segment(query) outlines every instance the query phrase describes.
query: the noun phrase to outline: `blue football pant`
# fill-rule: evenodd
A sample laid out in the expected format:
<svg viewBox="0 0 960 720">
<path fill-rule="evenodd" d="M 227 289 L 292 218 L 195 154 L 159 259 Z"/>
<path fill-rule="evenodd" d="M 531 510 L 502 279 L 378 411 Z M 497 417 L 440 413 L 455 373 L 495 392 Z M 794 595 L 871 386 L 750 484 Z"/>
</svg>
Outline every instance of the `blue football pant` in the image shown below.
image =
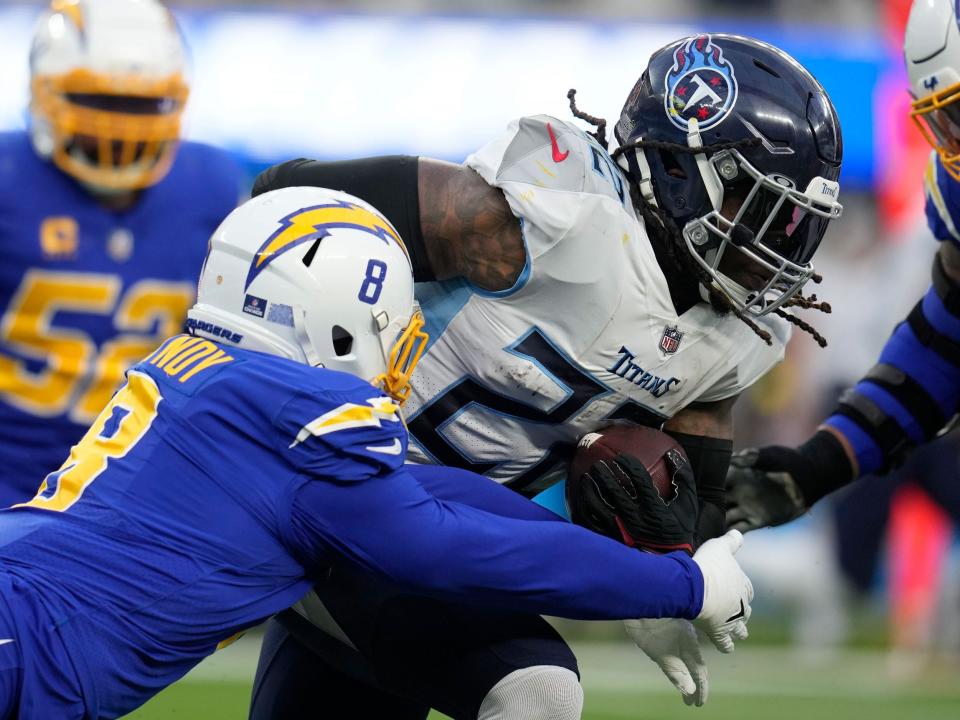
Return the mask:
<svg viewBox="0 0 960 720">
<path fill-rule="evenodd" d="M 538 615 L 494 611 L 413 595 L 353 566 L 337 566 L 316 587 L 317 596 L 355 646 L 355 650 L 310 624 L 295 612 L 287 611 L 269 623 L 254 684 L 250 720 L 315 720 L 346 717 L 424 720 L 432 706 L 457 720 L 474 720 L 488 691 L 508 674 L 526 667 L 551 664 L 578 672 L 575 656 L 557 632 Z M 439 496 L 511 516 L 548 522 L 563 522 L 556 515 L 486 480 L 465 473 L 457 482 L 450 482 L 450 469 L 408 466 L 425 489 Z"/>
<path fill-rule="evenodd" d="M 488 691 L 508 674 L 526 667 L 551 664 L 578 672 L 575 656 L 556 631 L 539 616 L 489 612 L 414 596 L 379 597 L 357 593 L 364 580 L 359 575 L 318 593 L 335 619 L 360 651 L 356 652 L 289 611 L 269 623 L 254 684 L 250 720 L 319 720 L 323 718 L 390 718 L 394 720 L 423 720 L 432 706 L 456 720 L 474 720 Z M 378 589 L 374 582 L 367 589 Z"/>
</svg>

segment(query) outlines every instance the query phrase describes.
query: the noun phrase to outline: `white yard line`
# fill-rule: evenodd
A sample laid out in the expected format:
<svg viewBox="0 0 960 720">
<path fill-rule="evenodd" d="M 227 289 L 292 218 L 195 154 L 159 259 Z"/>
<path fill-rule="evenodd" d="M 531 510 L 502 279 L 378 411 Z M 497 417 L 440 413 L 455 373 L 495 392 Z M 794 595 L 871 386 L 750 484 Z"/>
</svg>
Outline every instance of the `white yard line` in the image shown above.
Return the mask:
<svg viewBox="0 0 960 720">
<path fill-rule="evenodd" d="M 888 654 L 880 651 L 846 651 L 816 658 L 804 655 L 789 648 L 750 648 L 740 646 L 732 656 L 722 656 L 711 650 L 704 650 L 710 673 L 710 694 L 729 694 L 759 696 L 840 698 L 926 696 L 960 699 L 960 688 L 955 680 L 960 667 L 955 663 L 924 669 L 921 675 L 897 675 L 892 672 Z M 576 646 L 585 691 L 589 695 L 591 690 L 611 692 L 675 692 L 654 665 L 633 648 L 616 643 L 602 645 L 584 644 Z"/>
<path fill-rule="evenodd" d="M 842 698 L 924 696 L 960 700 L 960 685 L 956 681 L 960 666 L 947 664 L 925 669 L 922 676 L 892 677 L 887 654 L 879 651 L 850 651 L 813 658 L 787 648 L 749 648 L 741 645 L 732 656 L 722 656 L 711 650 L 705 650 L 705 657 L 709 666 L 711 695 L 776 696 L 786 698 Z M 586 694 L 597 693 L 598 698 L 604 693 L 674 693 L 673 689 L 652 663 L 626 643 L 575 643 Z M 254 632 L 211 656 L 185 677 L 181 682 L 252 682 L 259 652 L 260 634 Z"/>
</svg>

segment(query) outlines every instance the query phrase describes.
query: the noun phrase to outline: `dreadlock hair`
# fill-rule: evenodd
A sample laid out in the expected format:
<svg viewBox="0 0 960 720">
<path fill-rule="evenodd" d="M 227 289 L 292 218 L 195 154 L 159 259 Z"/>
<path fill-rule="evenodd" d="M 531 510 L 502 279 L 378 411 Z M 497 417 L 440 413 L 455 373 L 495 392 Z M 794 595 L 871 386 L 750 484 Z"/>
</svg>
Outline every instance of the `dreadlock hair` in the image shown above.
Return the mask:
<svg viewBox="0 0 960 720">
<path fill-rule="evenodd" d="M 811 309 L 818 310 L 826 314 L 832 313 L 832 308 L 828 302 L 818 302 L 818 297 L 814 294 L 808 297 L 804 297 L 798 293 L 785 303 L 785 307 L 797 306 L 804 309 Z M 812 278 L 815 283 L 822 282 L 820 276 L 815 274 Z"/>
<path fill-rule="evenodd" d="M 804 331 L 810 334 L 822 349 L 827 346 L 827 341 L 817 330 L 800 318 L 794 315 L 785 312 L 778 308 L 773 311 L 774 313 L 788 321 Z"/>
<path fill-rule="evenodd" d="M 606 131 L 607 121 L 606 119 L 593 116 L 578 109 L 575 101 L 576 89 L 569 89 L 567 96 L 572 114 L 577 118 L 594 125 L 596 129 L 591 135 L 600 143 L 605 150 L 609 150 L 609 146 L 606 137 Z"/>
<path fill-rule="evenodd" d="M 727 296 L 715 288 L 713 279 L 706 269 L 696 262 L 688 251 L 681 231 L 668 213 L 644 199 L 635 183 L 630 182 L 631 199 L 650 230 L 656 232 L 658 227 L 667 238 L 663 245 L 667 257 L 677 270 L 691 274 L 706 289 L 712 306 L 720 313 L 732 313 L 749 327 L 768 345 L 772 345 L 771 335 L 731 302 Z M 640 139 L 615 149 L 611 155 L 615 163 L 627 150 L 648 148 L 686 154 L 711 154 L 724 150 L 755 146 L 762 142 L 758 137 L 738 141 L 712 144 L 697 148 L 670 142 Z M 581 111 L 575 103 L 576 89 L 570 89 L 567 94 L 571 111 L 575 117 L 593 125 L 596 130 L 590 134 L 608 151 L 609 147 L 606 137 L 607 120 Z M 797 292 L 784 306 L 818 310 L 825 313 L 831 313 L 831 306 L 825 302 L 817 302 L 816 294 L 806 298 Z M 816 329 L 801 319 L 778 308 L 774 313 L 811 335 L 820 347 L 826 347 L 827 341 Z M 817 284 L 823 279 L 817 273 L 810 278 Z"/>
</svg>

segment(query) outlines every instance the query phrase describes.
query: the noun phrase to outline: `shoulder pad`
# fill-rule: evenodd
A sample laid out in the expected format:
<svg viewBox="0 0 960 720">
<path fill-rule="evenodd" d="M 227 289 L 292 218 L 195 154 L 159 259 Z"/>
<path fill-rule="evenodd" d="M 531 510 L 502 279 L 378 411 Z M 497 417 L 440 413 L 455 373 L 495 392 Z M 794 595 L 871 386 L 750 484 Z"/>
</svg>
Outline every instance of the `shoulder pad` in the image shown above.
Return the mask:
<svg viewBox="0 0 960 720">
<path fill-rule="evenodd" d="M 404 462 L 407 444 L 406 434 L 397 403 L 368 384 L 358 381 L 354 387 L 335 390 L 319 390 L 298 393 L 284 405 L 273 421 L 292 463 L 299 469 L 308 473 L 342 481 L 356 481 L 399 468 Z"/>
<path fill-rule="evenodd" d="M 507 182 L 529 185 L 550 190 L 590 194 L 615 195 L 622 203 L 626 198 L 626 184 L 620 171 L 607 153 L 596 140 L 575 125 L 547 115 L 535 115 L 521 118 L 511 123 L 506 133 L 468 158 L 466 164 L 474 169 L 491 184 L 502 188 Z"/>
<path fill-rule="evenodd" d="M 586 243 L 592 248 L 597 232 L 618 232 L 621 223 L 635 223 L 626 180 L 612 159 L 594 139 L 574 125 L 545 115 L 520 118 L 512 123 L 506 133 L 467 159 L 466 164 L 503 193 L 514 215 L 521 220 L 528 258 L 533 261 L 560 246 L 580 248 Z M 566 254 L 561 258 L 554 254 L 555 261 L 574 268 L 577 264 Z"/>
<path fill-rule="evenodd" d="M 47 171 L 57 172 L 51 163 L 40 158 L 34 150 L 29 135 L 22 131 L 0 132 L 0 192 L 21 194 L 26 191 L 27 183 L 46 182 Z M 45 200 L 47 195 L 57 189 L 44 186 Z"/>
</svg>

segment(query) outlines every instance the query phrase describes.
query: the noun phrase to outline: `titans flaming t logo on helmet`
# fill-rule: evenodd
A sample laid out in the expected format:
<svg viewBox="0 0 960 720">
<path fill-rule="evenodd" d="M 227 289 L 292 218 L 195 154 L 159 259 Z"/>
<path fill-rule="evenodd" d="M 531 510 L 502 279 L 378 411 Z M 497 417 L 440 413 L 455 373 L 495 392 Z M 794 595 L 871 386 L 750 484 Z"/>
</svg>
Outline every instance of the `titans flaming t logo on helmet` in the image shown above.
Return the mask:
<svg viewBox="0 0 960 720">
<path fill-rule="evenodd" d="M 675 51 L 674 64 L 665 77 L 664 108 L 672 123 L 686 132 L 690 118 L 697 118 L 699 130 L 704 130 L 718 123 L 731 111 L 737 101 L 737 83 L 732 65 L 724 59 L 721 49 L 712 43 L 710 35 L 701 35 L 690 39 Z"/>
</svg>

